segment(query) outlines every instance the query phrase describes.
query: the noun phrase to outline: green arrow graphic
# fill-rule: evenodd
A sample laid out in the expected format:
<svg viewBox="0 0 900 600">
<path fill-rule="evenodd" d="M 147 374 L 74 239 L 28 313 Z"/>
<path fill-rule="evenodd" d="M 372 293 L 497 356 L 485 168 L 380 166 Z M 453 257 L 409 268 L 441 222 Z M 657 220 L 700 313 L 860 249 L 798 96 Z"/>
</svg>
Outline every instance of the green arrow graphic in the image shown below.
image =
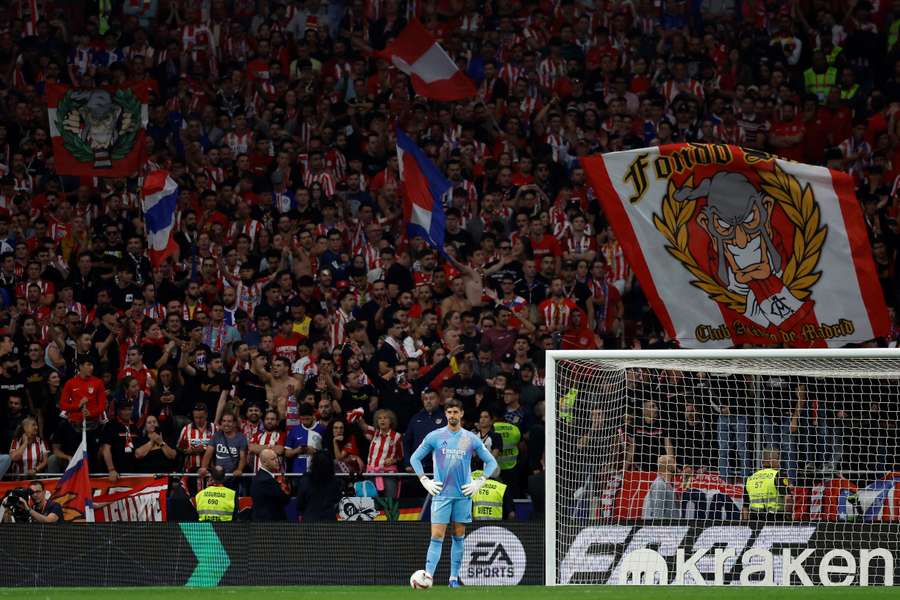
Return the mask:
<svg viewBox="0 0 900 600">
<path fill-rule="evenodd" d="M 216 587 L 230 565 L 230 559 L 220 540 L 215 532 L 211 523 L 179 523 L 181 530 L 191 547 L 197 559 L 197 566 L 185 586 L 190 587 Z"/>
</svg>

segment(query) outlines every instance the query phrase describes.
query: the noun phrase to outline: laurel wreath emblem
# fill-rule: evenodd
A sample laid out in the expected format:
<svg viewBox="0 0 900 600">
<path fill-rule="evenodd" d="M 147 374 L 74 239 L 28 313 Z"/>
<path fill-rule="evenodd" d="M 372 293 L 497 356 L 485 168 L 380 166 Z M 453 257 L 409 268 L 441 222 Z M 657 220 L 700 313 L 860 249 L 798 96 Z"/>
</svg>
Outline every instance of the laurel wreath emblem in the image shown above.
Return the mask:
<svg viewBox="0 0 900 600">
<path fill-rule="evenodd" d="M 62 138 L 63 145 L 78 162 L 90 162 L 94 160 L 94 151 L 88 143 L 79 136 L 81 125 L 81 117 L 77 110 L 82 106 L 73 96 L 70 90 L 63 95 L 57 106 L 56 126 Z M 132 90 L 120 89 L 115 92 L 112 101 L 123 109 L 119 135 L 115 142 L 109 149 L 110 159 L 119 160 L 126 157 L 132 150 L 141 124 L 141 102 Z"/>
<path fill-rule="evenodd" d="M 760 171 L 760 189 L 780 206 L 795 229 L 792 246 L 793 253 L 782 272 L 781 278 L 786 288 L 799 300 L 806 300 L 811 294 L 811 289 L 821 277 L 822 271 L 817 269 L 828 230 L 827 225 L 821 225 L 821 212 L 809 185 L 801 186 L 795 176 L 787 174 L 775 162 L 773 171 Z M 667 241 L 666 249 L 671 256 L 680 262 L 694 278 L 690 283 L 705 292 L 713 300 L 740 314 L 746 311 L 746 297 L 725 287 L 711 275 L 701 268 L 689 250 L 688 225 L 695 213 L 697 201 L 678 201 L 673 198 L 677 188 L 670 179 L 661 207 L 661 215 L 654 213 L 653 218 L 654 225 Z"/>
</svg>

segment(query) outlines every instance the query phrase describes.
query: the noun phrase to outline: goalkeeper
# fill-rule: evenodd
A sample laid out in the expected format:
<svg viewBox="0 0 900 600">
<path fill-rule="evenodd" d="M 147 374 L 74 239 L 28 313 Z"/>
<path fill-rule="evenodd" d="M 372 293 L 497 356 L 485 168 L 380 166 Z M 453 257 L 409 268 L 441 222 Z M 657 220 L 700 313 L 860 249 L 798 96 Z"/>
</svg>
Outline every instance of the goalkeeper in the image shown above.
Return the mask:
<svg viewBox="0 0 900 600">
<path fill-rule="evenodd" d="M 472 499 L 485 482 L 485 477 L 471 478 L 471 460 L 474 453 L 484 462 L 484 472 L 493 473 L 497 467 L 496 459 L 486 448 L 477 434 L 462 429 L 463 405 L 459 400 L 451 399 L 445 403 L 447 425 L 428 434 L 412 456 L 410 462 L 426 491 L 432 496 L 431 521 L 431 538 L 427 553 L 425 571 L 428 578 L 433 578 L 441 553 L 448 523 L 452 523 L 452 536 L 450 578 L 450 587 L 461 587 L 458 577 L 464 550 L 465 524 L 472 521 Z M 430 452 L 433 456 L 434 480 L 424 474 L 422 461 Z"/>
</svg>

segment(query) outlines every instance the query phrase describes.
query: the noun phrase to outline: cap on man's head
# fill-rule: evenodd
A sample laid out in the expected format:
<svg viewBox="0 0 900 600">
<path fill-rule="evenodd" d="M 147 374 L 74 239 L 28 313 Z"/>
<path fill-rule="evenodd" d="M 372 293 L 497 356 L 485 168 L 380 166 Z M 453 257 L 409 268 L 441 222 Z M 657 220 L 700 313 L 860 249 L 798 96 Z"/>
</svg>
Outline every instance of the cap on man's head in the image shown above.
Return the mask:
<svg viewBox="0 0 900 600">
<path fill-rule="evenodd" d="M 508 352 L 504 354 L 503 354 L 501 358 L 501 362 L 504 363 L 514 363 L 515 361 L 514 353 Z"/>
</svg>

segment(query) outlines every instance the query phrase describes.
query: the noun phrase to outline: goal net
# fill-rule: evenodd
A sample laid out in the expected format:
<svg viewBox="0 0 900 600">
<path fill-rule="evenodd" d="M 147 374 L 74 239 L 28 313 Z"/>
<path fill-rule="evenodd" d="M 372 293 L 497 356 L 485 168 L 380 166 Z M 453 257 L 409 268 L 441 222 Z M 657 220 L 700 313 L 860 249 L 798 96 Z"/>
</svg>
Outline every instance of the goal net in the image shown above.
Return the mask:
<svg viewBox="0 0 900 600">
<path fill-rule="evenodd" d="M 893 585 L 894 561 L 900 561 L 900 453 L 898 449 L 900 410 L 900 351 L 867 349 L 863 350 L 601 351 L 551 351 L 547 355 L 546 584 Z"/>
</svg>

